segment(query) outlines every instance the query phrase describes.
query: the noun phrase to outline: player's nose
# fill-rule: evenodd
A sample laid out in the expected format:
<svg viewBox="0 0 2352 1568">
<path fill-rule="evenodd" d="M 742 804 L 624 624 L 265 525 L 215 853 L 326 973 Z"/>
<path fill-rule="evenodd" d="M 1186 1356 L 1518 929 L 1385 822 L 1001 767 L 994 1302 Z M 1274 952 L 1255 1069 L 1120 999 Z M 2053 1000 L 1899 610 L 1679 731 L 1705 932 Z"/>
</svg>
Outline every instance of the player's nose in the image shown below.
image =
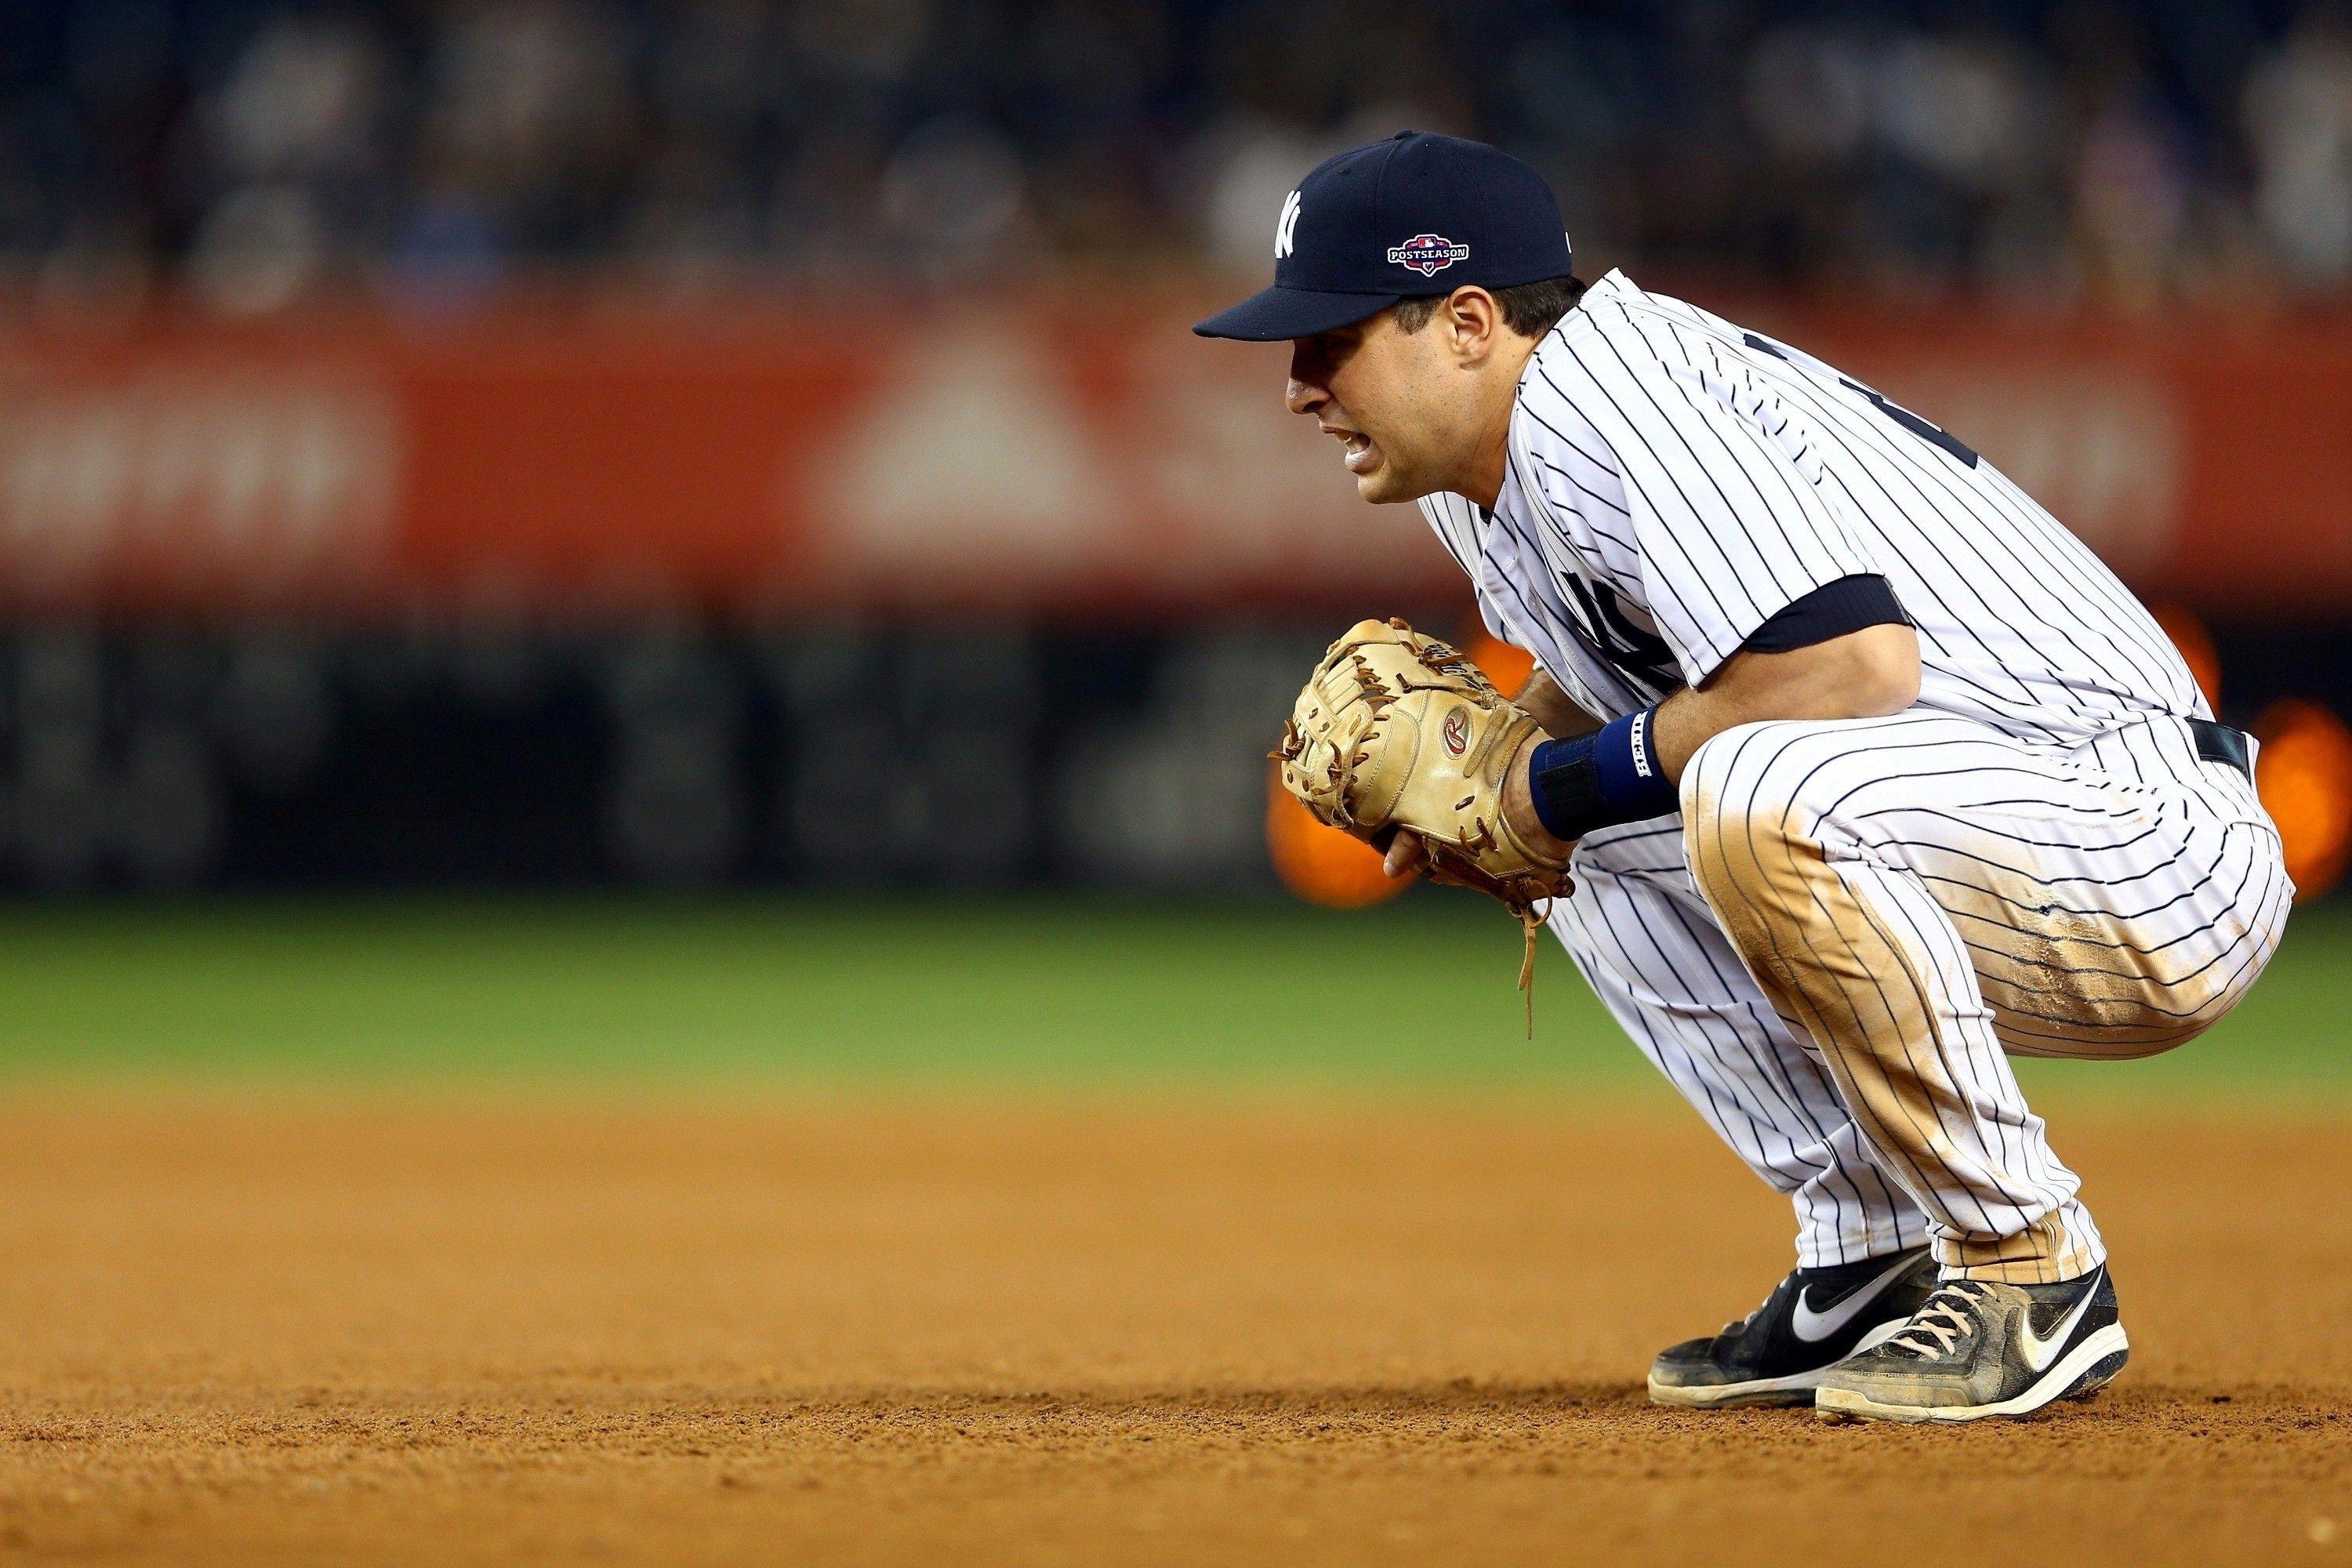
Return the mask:
<svg viewBox="0 0 2352 1568">
<path fill-rule="evenodd" d="M 1315 412 L 1328 397 L 1318 376 L 1313 374 L 1315 363 L 1307 340 L 1294 341 L 1286 392 L 1286 406 L 1295 414 L 1310 414 Z"/>
</svg>

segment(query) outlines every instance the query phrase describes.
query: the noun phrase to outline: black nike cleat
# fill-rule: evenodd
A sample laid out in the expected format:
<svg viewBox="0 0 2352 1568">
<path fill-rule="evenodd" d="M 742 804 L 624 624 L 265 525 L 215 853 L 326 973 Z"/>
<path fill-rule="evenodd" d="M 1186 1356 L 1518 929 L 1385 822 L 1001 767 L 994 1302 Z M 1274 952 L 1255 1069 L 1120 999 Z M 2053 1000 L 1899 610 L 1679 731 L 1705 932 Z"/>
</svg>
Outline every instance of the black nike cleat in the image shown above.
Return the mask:
<svg viewBox="0 0 2352 1568">
<path fill-rule="evenodd" d="M 1816 1408 L 1828 1419 L 1875 1418 L 1906 1422 L 1951 1422 L 2030 1415 L 2062 1398 L 2086 1398 L 2113 1379 L 2126 1362 L 2128 1346 L 2111 1279 L 2104 1266 L 2086 1277 L 2054 1284 L 2022 1286 L 1962 1279 L 1943 1282 L 1911 1321 L 1876 1347 L 1832 1369 L 1821 1380 Z"/>
<path fill-rule="evenodd" d="M 1790 1273 L 1756 1311 L 1711 1338 L 1688 1341 L 1660 1352 L 1648 1377 L 1652 1400 L 1661 1404 L 1700 1408 L 1812 1405 L 1815 1385 L 1832 1366 L 1904 1326 L 1936 1288 L 1936 1266 L 1923 1247 L 1829 1268 L 1800 1268 Z"/>
</svg>

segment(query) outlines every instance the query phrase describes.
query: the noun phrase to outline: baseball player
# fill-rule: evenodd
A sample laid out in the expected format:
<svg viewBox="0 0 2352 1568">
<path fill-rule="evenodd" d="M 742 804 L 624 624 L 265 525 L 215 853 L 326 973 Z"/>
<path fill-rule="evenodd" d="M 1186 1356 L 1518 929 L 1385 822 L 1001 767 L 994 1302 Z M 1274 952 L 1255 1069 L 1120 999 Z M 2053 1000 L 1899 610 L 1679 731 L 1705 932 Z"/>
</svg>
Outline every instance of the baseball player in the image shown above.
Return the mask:
<svg viewBox="0 0 2352 1568">
<path fill-rule="evenodd" d="M 1334 437 L 1364 500 L 1420 502 L 1498 637 L 1534 652 L 1539 668 L 1514 706 L 1450 649 L 1396 623 L 1364 622 L 1341 638 L 1307 685 L 1279 750 L 1286 782 L 1321 816 L 1386 847 L 1390 870 L 1474 882 L 1548 922 L 1633 1039 L 1752 1169 L 1795 1204 L 1798 1266 L 1748 1319 L 1659 1355 L 1649 1390 L 1674 1405 L 1813 1405 L 1827 1416 L 1951 1421 L 2027 1414 L 2112 1380 L 2128 1348 L 2099 1229 L 2012 1074 L 2007 1053 L 2123 1058 L 2170 1049 L 2212 1024 L 2246 993 L 2277 945 L 2292 896 L 2277 834 L 2252 786 L 2252 742 L 2214 721 L 2184 664 L 2150 616 L 2089 551 L 1961 439 L 1804 352 L 1611 274 L 1579 282 L 1553 195 L 1534 170 L 1480 143 L 1409 132 L 1318 166 L 1281 208 L 1273 287 L 1195 327 L 1203 335 L 1293 343 L 1286 406 Z"/>
</svg>

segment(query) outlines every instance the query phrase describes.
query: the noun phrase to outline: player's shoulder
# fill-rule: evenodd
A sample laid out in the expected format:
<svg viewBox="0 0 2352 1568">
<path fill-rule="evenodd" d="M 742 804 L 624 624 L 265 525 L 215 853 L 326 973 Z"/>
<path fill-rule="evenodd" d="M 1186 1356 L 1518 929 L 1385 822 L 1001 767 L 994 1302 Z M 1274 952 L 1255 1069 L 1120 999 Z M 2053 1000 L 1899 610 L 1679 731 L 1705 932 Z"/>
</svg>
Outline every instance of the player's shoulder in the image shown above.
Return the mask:
<svg viewBox="0 0 2352 1568">
<path fill-rule="evenodd" d="M 1732 322 L 1688 301 L 1642 289 L 1614 269 L 1586 291 L 1586 295 L 1536 347 L 1523 379 L 1519 416 L 1529 425 L 1531 440 L 1547 429 L 1556 433 L 1579 414 L 1599 429 L 1613 428 L 1626 410 L 1648 403 L 1669 403 L 1699 395 L 1701 388 L 1727 377 L 1745 377 L 1750 363 L 1767 353 L 1782 361 L 1792 357 Z"/>
<path fill-rule="evenodd" d="M 1614 272 L 1597 284 L 1539 340 L 1522 372 L 1508 437 L 1516 454 L 1556 455 L 1562 448 L 1592 448 L 1599 419 L 1621 392 L 1612 392 L 1610 384 L 1624 374 L 1622 366 L 1643 354 L 1638 344 L 1612 344 L 1605 338 L 1625 329 L 1622 312 L 1613 310 L 1612 283 L 1622 276 Z"/>
<path fill-rule="evenodd" d="M 1587 292 L 1591 308 L 1570 312 L 1569 320 L 1580 317 L 1580 331 L 1618 344 L 1635 344 L 1649 357 L 1671 366 L 1697 356 L 1753 352 L 1762 341 L 1738 323 L 1690 300 L 1641 288 L 1614 271 Z"/>
<path fill-rule="evenodd" d="M 1587 289 L 1583 296 L 1538 342 L 1524 379 L 1533 400 L 1540 408 L 1549 397 L 1580 403 L 1603 395 L 1608 385 L 1669 373 L 1693 353 L 1688 335 L 1717 324 L 1706 313 L 1681 300 L 1642 289 L 1614 268 Z"/>
</svg>

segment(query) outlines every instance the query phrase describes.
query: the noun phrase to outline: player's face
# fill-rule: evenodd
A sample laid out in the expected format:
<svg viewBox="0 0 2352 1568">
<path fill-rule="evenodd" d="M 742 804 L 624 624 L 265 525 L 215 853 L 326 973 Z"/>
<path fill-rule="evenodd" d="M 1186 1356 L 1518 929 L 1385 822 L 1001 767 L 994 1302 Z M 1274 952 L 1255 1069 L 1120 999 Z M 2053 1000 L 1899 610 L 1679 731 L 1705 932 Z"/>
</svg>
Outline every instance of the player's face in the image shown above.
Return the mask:
<svg viewBox="0 0 2352 1568">
<path fill-rule="evenodd" d="M 1460 458 L 1459 414 L 1446 397 L 1458 375 L 1441 332 L 1429 327 L 1412 334 L 1400 330 L 1388 310 L 1365 321 L 1295 342 L 1286 404 L 1295 413 L 1310 416 L 1342 446 L 1342 461 L 1363 500 L 1377 503 L 1407 501 L 1446 488 Z"/>
</svg>

